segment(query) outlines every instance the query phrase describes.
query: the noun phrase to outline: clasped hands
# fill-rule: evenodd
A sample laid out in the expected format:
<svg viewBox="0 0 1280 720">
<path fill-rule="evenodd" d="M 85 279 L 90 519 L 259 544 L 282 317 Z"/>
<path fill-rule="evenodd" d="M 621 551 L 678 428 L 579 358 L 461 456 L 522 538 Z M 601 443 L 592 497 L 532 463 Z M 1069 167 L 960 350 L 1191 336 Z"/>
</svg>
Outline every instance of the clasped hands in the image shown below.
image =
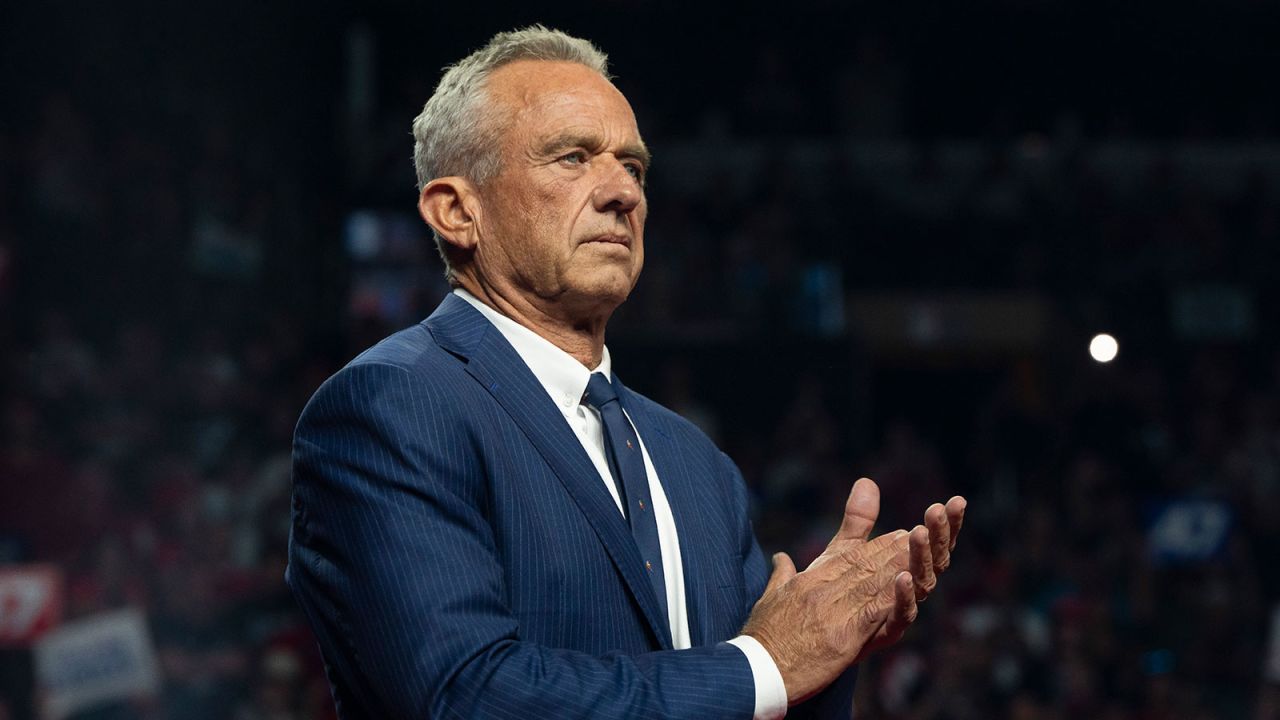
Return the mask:
<svg viewBox="0 0 1280 720">
<path fill-rule="evenodd" d="M 787 553 L 775 553 L 771 578 L 742 631 L 756 639 L 768 650 L 783 678 L 790 705 L 802 701 L 825 688 L 849 666 L 862 660 L 868 653 L 897 641 L 917 616 L 917 604 L 926 599 L 935 587 L 938 574 L 946 570 L 965 514 L 966 500 L 956 495 L 945 504 L 935 503 L 926 510 L 923 523 L 909 531 L 899 530 L 870 539 L 871 530 L 880 512 L 879 486 L 866 477 L 855 482 L 845 506 L 841 527 L 822 554 L 800 573 Z"/>
</svg>

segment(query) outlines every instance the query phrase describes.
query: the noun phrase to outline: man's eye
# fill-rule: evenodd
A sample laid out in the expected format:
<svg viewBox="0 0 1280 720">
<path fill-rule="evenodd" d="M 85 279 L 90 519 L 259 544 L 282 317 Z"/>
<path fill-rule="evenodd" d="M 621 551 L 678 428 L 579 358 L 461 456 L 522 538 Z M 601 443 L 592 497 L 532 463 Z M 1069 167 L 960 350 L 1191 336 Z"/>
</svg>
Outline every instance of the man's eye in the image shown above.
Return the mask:
<svg viewBox="0 0 1280 720">
<path fill-rule="evenodd" d="M 644 169 L 639 164 L 630 163 L 626 165 L 627 171 L 633 178 L 642 183 L 644 178 Z"/>
<path fill-rule="evenodd" d="M 587 161 L 586 154 L 582 151 L 574 151 L 563 156 L 559 159 L 563 163 L 573 165 L 583 164 Z"/>
</svg>

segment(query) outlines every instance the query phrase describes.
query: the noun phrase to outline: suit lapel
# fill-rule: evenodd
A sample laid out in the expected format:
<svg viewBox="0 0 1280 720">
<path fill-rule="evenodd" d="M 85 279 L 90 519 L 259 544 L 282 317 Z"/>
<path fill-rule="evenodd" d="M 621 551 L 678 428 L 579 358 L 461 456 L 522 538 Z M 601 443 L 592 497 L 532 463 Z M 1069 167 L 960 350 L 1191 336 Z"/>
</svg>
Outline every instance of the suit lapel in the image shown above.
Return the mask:
<svg viewBox="0 0 1280 720">
<path fill-rule="evenodd" d="M 467 359 L 466 369 L 495 399 L 522 430 L 540 456 L 546 461 L 591 525 L 642 611 L 663 649 L 672 649 L 669 626 L 648 579 L 642 571 L 643 562 L 629 528 L 578 439 L 543 387 L 516 352 L 491 323 L 465 301 L 451 294 L 425 323 L 438 343 L 448 351 Z"/>
<path fill-rule="evenodd" d="M 703 539 L 704 523 L 698 519 L 699 504 L 694 492 L 695 486 L 673 438 L 652 416 L 615 375 L 613 381 L 617 387 L 622 405 L 636 427 L 653 464 L 672 512 L 679 540 L 691 644 L 694 648 L 703 645 L 711 630 L 706 625 L 707 590 L 705 579 L 709 576 L 701 566 L 699 549 L 707 546 Z"/>
</svg>

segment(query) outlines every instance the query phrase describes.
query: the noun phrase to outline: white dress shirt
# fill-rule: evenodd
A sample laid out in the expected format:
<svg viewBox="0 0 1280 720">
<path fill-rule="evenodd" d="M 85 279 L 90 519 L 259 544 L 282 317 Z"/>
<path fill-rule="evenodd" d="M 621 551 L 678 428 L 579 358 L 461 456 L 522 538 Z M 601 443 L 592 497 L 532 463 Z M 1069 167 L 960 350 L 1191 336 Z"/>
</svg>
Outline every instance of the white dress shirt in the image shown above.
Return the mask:
<svg viewBox="0 0 1280 720">
<path fill-rule="evenodd" d="M 513 347 L 555 403 L 576 435 L 622 514 L 624 510 L 607 458 L 600 415 L 595 409 L 581 402 L 592 372 L 600 372 L 611 381 L 611 362 L 608 348 L 604 348 L 600 365 L 592 371 L 547 340 L 480 301 L 465 290 L 455 289 L 453 293 L 468 302 L 490 321 Z M 663 564 L 670 633 L 676 650 L 691 647 L 680 548 L 673 516 L 664 491 L 643 440 L 636 430 L 651 492 Z M 755 680 L 755 720 L 772 720 L 785 716 L 787 707 L 786 689 L 779 670 L 766 649 L 753 637 L 741 635 L 728 641 L 744 652 Z"/>
</svg>

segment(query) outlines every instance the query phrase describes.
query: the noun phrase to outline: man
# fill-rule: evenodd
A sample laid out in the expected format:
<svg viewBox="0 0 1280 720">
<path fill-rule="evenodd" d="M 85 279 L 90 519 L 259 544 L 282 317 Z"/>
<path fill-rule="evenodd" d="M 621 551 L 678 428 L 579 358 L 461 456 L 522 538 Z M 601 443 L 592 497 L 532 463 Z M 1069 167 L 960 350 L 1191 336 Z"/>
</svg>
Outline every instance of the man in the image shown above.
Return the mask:
<svg viewBox="0 0 1280 720">
<path fill-rule="evenodd" d="M 851 492 L 841 529 L 825 553 L 801 574 L 784 554 L 775 555 L 772 577 L 750 529 L 744 484 L 735 466 L 688 422 L 623 386 L 613 374 L 604 339 L 606 320 L 632 289 L 643 265 L 644 181 L 650 159 L 626 100 L 609 81 L 604 56 L 588 42 L 537 26 L 495 36 L 488 45 L 449 69 L 414 125 L 421 214 L 436 234 L 454 291 L 426 321 L 381 341 L 324 384 L 303 413 L 295 438 L 294 507 L 288 578 L 318 636 L 341 717 L 521 718 L 779 717 L 811 697 L 821 712 L 849 713 L 850 667 L 870 650 L 898 639 L 947 562 L 963 517 L 963 499 L 930 507 L 924 526 L 868 539 L 880 502 L 875 483 L 860 479 Z"/>
</svg>

